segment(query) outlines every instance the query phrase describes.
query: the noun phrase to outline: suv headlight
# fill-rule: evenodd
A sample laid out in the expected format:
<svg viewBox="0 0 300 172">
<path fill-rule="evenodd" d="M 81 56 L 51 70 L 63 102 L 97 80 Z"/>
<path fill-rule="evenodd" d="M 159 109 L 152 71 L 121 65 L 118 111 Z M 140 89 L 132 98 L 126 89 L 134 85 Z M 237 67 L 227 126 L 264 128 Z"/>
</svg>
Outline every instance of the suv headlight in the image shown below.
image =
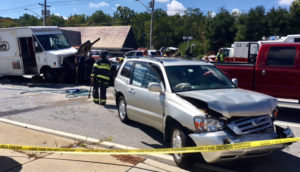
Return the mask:
<svg viewBox="0 0 300 172">
<path fill-rule="evenodd" d="M 209 118 L 197 117 L 195 117 L 194 120 L 195 127 L 197 132 L 212 132 L 219 131 L 224 129 L 224 122 L 217 120 Z"/>
</svg>

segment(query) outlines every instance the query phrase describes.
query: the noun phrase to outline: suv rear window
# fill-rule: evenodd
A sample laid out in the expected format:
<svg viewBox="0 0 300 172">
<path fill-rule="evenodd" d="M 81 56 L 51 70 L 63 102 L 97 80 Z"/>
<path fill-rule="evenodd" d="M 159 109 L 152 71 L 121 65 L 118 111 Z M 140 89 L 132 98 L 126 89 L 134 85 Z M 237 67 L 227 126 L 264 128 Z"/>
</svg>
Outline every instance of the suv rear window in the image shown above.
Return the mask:
<svg viewBox="0 0 300 172">
<path fill-rule="evenodd" d="M 296 52 L 296 47 L 271 47 L 268 54 L 267 63 L 268 66 L 293 66 L 294 64 Z"/>
<path fill-rule="evenodd" d="M 130 78 L 131 74 L 131 68 L 133 64 L 133 62 L 131 61 L 129 62 L 127 62 L 124 66 L 121 72 L 121 75 L 125 77 Z"/>
</svg>

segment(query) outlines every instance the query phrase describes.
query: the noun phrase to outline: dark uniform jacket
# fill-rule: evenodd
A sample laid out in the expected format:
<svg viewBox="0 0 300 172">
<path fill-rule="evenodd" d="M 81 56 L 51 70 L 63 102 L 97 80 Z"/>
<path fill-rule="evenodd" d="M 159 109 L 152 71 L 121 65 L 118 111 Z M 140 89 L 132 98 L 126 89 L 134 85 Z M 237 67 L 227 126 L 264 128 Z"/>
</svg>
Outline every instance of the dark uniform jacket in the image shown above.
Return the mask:
<svg viewBox="0 0 300 172">
<path fill-rule="evenodd" d="M 111 70 L 110 61 L 105 58 L 103 59 L 98 60 L 94 63 L 91 75 L 91 77 L 94 77 L 95 81 L 101 82 L 103 81 L 105 83 L 109 83 L 111 75 Z"/>
</svg>

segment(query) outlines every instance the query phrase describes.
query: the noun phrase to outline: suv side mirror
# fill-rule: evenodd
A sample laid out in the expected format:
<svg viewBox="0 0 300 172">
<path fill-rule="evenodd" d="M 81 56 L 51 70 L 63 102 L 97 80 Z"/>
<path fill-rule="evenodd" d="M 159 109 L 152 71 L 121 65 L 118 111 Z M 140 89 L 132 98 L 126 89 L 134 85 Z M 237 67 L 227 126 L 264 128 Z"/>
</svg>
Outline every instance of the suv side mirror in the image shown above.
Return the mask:
<svg viewBox="0 0 300 172">
<path fill-rule="evenodd" d="M 232 81 L 237 88 L 238 86 L 238 79 L 237 78 L 233 78 Z"/>
<path fill-rule="evenodd" d="M 149 82 L 148 89 L 149 91 L 154 92 L 162 92 L 161 84 L 160 83 L 152 82 L 150 84 Z"/>
</svg>

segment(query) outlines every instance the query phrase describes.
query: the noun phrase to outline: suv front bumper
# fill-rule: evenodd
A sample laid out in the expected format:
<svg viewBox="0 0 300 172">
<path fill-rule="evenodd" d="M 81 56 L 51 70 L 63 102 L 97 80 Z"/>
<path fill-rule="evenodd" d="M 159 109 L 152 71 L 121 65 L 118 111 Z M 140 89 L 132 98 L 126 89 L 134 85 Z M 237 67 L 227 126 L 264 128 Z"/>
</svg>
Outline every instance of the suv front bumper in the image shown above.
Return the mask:
<svg viewBox="0 0 300 172">
<path fill-rule="evenodd" d="M 197 146 L 212 145 L 216 145 L 229 144 L 243 142 L 255 141 L 275 139 L 279 138 L 283 138 L 294 137 L 294 136 L 290 128 L 283 129 L 283 128 L 276 126 L 276 133 L 271 133 L 250 134 L 239 136 L 234 135 L 227 131 L 221 131 L 209 133 L 194 133 L 189 135 L 196 144 Z M 201 153 L 206 162 L 211 163 L 218 162 L 235 160 L 243 158 L 262 156 L 267 155 L 271 153 L 276 150 L 284 149 L 288 144 L 279 144 L 277 145 L 273 145 L 269 146 L 259 147 L 244 149 L 228 151 L 204 152 Z"/>
</svg>

